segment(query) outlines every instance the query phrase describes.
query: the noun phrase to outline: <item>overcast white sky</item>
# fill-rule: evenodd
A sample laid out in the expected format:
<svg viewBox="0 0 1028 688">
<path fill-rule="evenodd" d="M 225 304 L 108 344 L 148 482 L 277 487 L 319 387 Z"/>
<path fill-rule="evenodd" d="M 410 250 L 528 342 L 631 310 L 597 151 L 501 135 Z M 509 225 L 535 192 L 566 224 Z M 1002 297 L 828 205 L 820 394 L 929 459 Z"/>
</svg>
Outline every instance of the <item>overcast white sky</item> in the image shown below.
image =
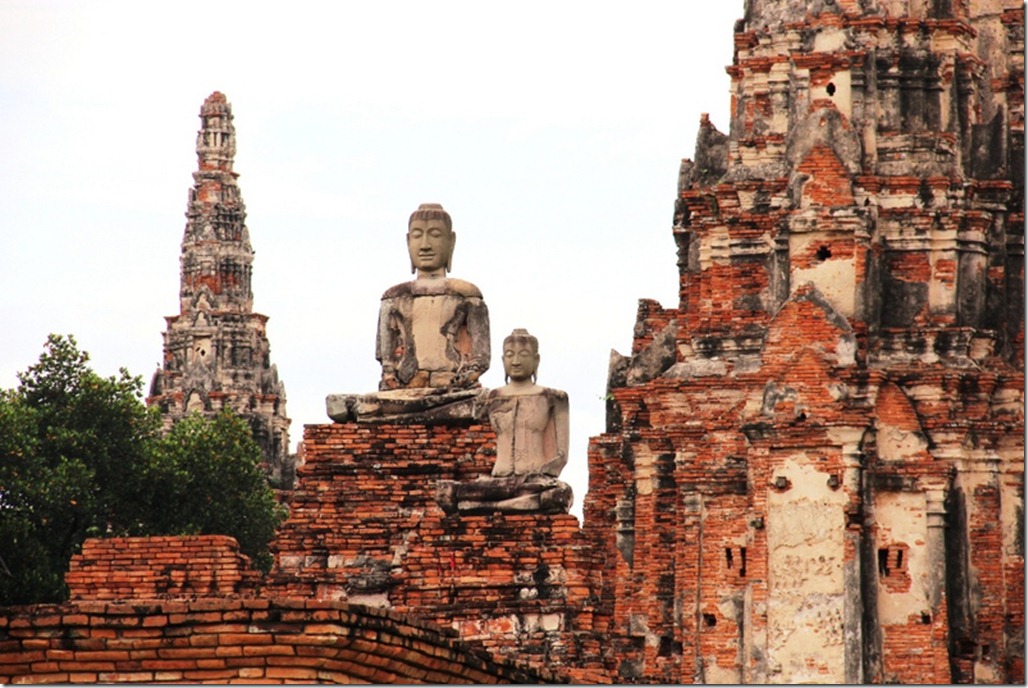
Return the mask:
<svg viewBox="0 0 1028 688">
<path fill-rule="evenodd" d="M 161 358 L 164 317 L 178 312 L 179 256 L 202 101 L 215 89 L 225 93 L 233 108 L 237 137 L 236 167 L 255 255 L 253 285 L 255 310 L 268 316 L 271 353 L 286 387 L 294 447 L 306 424 L 324 423 L 326 393 L 374 391 L 379 375 L 373 340 L 381 291 L 410 277 L 404 237 L 408 215 L 421 202 L 441 202 L 451 214 L 458 237 L 452 275 L 478 284 L 490 309 L 494 365 L 481 380 L 489 388 L 504 384 L 497 351 L 512 328 L 526 327 L 541 340 L 540 384 L 567 390 L 571 400 L 571 457 L 562 477 L 573 485 L 578 516 L 587 489 L 587 439 L 604 431 L 603 400 L 610 349 L 629 352 L 638 298 L 656 298 L 669 308 L 677 304 L 677 269 L 671 222 L 680 158 L 691 157 L 701 112 L 727 132 L 733 22 L 743 13 L 742 0 L 614 3 L 364 2 L 262 4 L 237 2 L 103 2 L 4 0 L 0 13 L 0 388 L 17 385 L 16 373 L 37 362 L 48 333 L 74 334 L 100 375 L 114 375 L 122 365 L 148 382 Z"/>
</svg>

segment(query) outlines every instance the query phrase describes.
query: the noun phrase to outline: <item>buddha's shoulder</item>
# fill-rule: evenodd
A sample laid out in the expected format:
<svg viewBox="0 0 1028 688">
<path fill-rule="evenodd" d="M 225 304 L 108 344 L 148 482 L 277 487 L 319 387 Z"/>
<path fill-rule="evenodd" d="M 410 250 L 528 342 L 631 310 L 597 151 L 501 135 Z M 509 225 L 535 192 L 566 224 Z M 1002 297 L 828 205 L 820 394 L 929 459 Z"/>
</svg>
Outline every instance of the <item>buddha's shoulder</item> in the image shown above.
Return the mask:
<svg viewBox="0 0 1028 688">
<path fill-rule="evenodd" d="M 547 387 L 543 389 L 542 394 L 556 401 L 564 402 L 568 402 L 568 395 L 566 391 Z"/>
<path fill-rule="evenodd" d="M 521 399 L 530 399 L 565 402 L 569 399 L 567 393 L 563 390 L 540 386 L 535 384 L 525 387 L 519 387 L 509 384 L 503 387 L 489 390 L 483 392 L 483 398 L 488 401 L 506 399 L 512 400 Z"/>
<path fill-rule="evenodd" d="M 385 291 L 382 296 L 382 300 L 393 299 L 412 294 L 411 285 L 414 283 L 409 281 L 392 286 Z"/>
<path fill-rule="evenodd" d="M 447 295 L 465 298 L 474 298 L 481 299 L 482 295 L 479 289 L 473 284 L 464 280 L 453 278 L 442 278 L 438 279 L 420 279 L 402 283 L 389 288 L 383 293 L 382 300 L 401 298 L 407 296 L 417 297 L 422 296 L 442 296 Z"/>
<path fill-rule="evenodd" d="M 453 278 L 449 278 L 446 280 L 448 283 L 449 291 L 458 295 L 471 298 L 482 298 L 482 294 L 478 287 L 472 283 L 461 279 Z"/>
</svg>

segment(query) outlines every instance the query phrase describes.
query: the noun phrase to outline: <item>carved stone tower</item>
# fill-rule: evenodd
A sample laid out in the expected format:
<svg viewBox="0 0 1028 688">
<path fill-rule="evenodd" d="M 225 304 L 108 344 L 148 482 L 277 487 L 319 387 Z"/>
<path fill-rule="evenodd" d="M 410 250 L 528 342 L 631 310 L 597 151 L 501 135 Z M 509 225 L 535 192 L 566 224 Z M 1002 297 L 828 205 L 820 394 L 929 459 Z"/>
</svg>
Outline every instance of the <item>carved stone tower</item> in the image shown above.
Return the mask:
<svg viewBox="0 0 1028 688">
<path fill-rule="evenodd" d="M 164 363 L 154 374 L 147 403 L 160 408 L 167 428 L 196 410 L 209 416 L 227 406 L 249 421 L 263 454 L 267 472 L 273 483 L 289 487 L 293 479 L 293 459 L 289 456 L 285 390 L 270 359 L 270 348 L 266 333 L 267 316 L 253 312 L 251 284 L 253 254 L 245 221 L 245 209 L 233 169 L 235 137 L 231 107 L 222 93 L 214 92 L 205 101 L 200 111 L 201 124 L 196 147 L 199 165 L 190 194 L 181 254 L 180 314 L 166 317 L 168 327 L 164 335 Z"/>
</svg>

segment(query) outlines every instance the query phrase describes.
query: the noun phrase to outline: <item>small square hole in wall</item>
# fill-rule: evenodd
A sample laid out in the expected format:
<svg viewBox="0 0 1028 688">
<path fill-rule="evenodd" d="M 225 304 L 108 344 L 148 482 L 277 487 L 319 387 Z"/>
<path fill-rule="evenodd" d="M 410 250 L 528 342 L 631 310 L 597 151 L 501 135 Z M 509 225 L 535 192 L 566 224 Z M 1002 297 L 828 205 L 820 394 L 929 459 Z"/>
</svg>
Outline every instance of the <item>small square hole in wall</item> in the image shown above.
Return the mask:
<svg viewBox="0 0 1028 688">
<path fill-rule="evenodd" d="M 725 558 L 726 568 L 731 571 L 737 571 L 739 577 L 745 577 L 746 573 L 746 547 L 725 547 Z"/>
<path fill-rule="evenodd" d="M 879 582 L 891 591 L 900 592 L 908 590 L 910 586 L 911 580 L 909 573 L 909 559 L 910 555 L 909 548 L 906 544 L 892 544 L 877 550 Z"/>
</svg>

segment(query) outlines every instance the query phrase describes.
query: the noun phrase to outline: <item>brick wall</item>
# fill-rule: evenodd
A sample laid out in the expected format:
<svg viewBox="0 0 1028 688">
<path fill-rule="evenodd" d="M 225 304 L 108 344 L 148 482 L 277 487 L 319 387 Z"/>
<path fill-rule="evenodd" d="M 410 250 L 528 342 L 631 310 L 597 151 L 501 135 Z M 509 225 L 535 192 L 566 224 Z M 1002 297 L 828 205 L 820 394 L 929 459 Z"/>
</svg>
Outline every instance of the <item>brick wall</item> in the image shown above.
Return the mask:
<svg viewBox="0 0 1028 688">
<path fill-rule="evenodd" d="M 400 614 L 328 601 L 292 599 L 247 599 L 210 598 L 190 601 L 139 600 L 132 603 L 82 602 L 0 610 L 0 683 L 437 683 L 531 683 L 560 681 L 550 672 L 532 672 L 473 651 L 452 636 Z"/>
<path fill-rule="evenodd" d="M 232 537 L 213 535 L 202 536 L 90 539 L 83 544 L 82 552 L 73 557 L 66 580 L 72 600 L 114 600 L 238 596 L 254 596 L 261 575 L 250 568 L 249 558 L 240 553 L 238 544 Z"/>
<path fill-rule="evenodd" d="M 0 664 L 12 664 L 11 675 L 32 674 L 35 680 L 82 682 L 94 666 L 93 680 L 116 682 L 177 680 L 210 679 L 337 679 L 350 677 L 345 667 L 324 676 L 289 659 L 274 658 L 267 666 L 222 659 L 213 649 L 193 653 L 176 645 L 245 646 L 243 654 L 295 655 L 270 635 L 244 637 L 258 632 L 246 620 L 282 620 L 278 611 L 266 616 L 256 596 L 289 607 L 316 609 L 320 621 L 353 604 L 392 612 L 388 618 L 417 618 L 427 627 L 456 635 L 501 666 L 514 661 L 522 672 L 534 670 L 551 677 L 594 682 L 608 676 L 609 649 L 597 631 L 597 559 L 574 516 L 529 514 L 446 515 L 434 501 L 439 480 L 469 480 L 489 473 L 494 453 L 493 431 L 485 425 L 403 425 L 350 423 L 306 427 L 305 460 L 289 502 L 291 514 L 274 541 L 275 565 L 266 578 L 249 569 L 233 538 L 218 536 L 92 539 L 74 559 L 67 579 L 75 606 L 52 614 L 36 611 L 10 617 L 10 632 L 0 629 L 0 638 L 25 636 L 25 643 L 0 645 Z M 93 655 L 88 643 L 80 653 L 47 654 L 48 642 L 29 639 L 73 635 L 80 620 L 83 625 L 124 625 L 116 643 L 98 642 L 105 654 Z M 399 673 L 351 674 L 378 682 L 423 680 L 445 682 L 461 678 L 463 669 L 453 667 L 448 680 L 437 662 L 428 667 L 438 673 Z M 129 652 L 133 642 L 142 650 L 150 643 L 171 649 L 155 654 Z M 389 644 L 376 650 L 386 658 L 369 662 L 375 667 L 388 665 Z M 114 617 L 112 622 L 84 618 L 81 612 Z M 368 637 L 368 645 L 381 645 L 381 638 Z M 24 655 L 29 646 L 44 653 Z M 203 622 L 215 630 L 193 628 Z M 273 649 L 246 649 L 269 644 Z"/>
<path fill-rule="evenodd" d="M 605 554 L 602 599 L 618 661 L 615 677 L 626 682 L 925 682 L 1023 680 L 1023 388 L 1023 267 L 1023 88 L 1023 29 L 1020 3 L 944 8 L 895 3 L 870 14 L 847 2 L 830 12 L 795 3 L 752 2 L 735 32 L 730 135 L 722 137 L 702 118 L 695 163 L 684 161 L 675 208 L 680 292 L 675 311 L 641 299 L 631 353 L 618 369 L 635 370 L 654 358 L 660 332 L 676 326 L 675 362 L 641 377 L 611 375 L 608 431 L 590 443 L 590 491 L 585 504 L 585 532 Z"/>
</svg>

